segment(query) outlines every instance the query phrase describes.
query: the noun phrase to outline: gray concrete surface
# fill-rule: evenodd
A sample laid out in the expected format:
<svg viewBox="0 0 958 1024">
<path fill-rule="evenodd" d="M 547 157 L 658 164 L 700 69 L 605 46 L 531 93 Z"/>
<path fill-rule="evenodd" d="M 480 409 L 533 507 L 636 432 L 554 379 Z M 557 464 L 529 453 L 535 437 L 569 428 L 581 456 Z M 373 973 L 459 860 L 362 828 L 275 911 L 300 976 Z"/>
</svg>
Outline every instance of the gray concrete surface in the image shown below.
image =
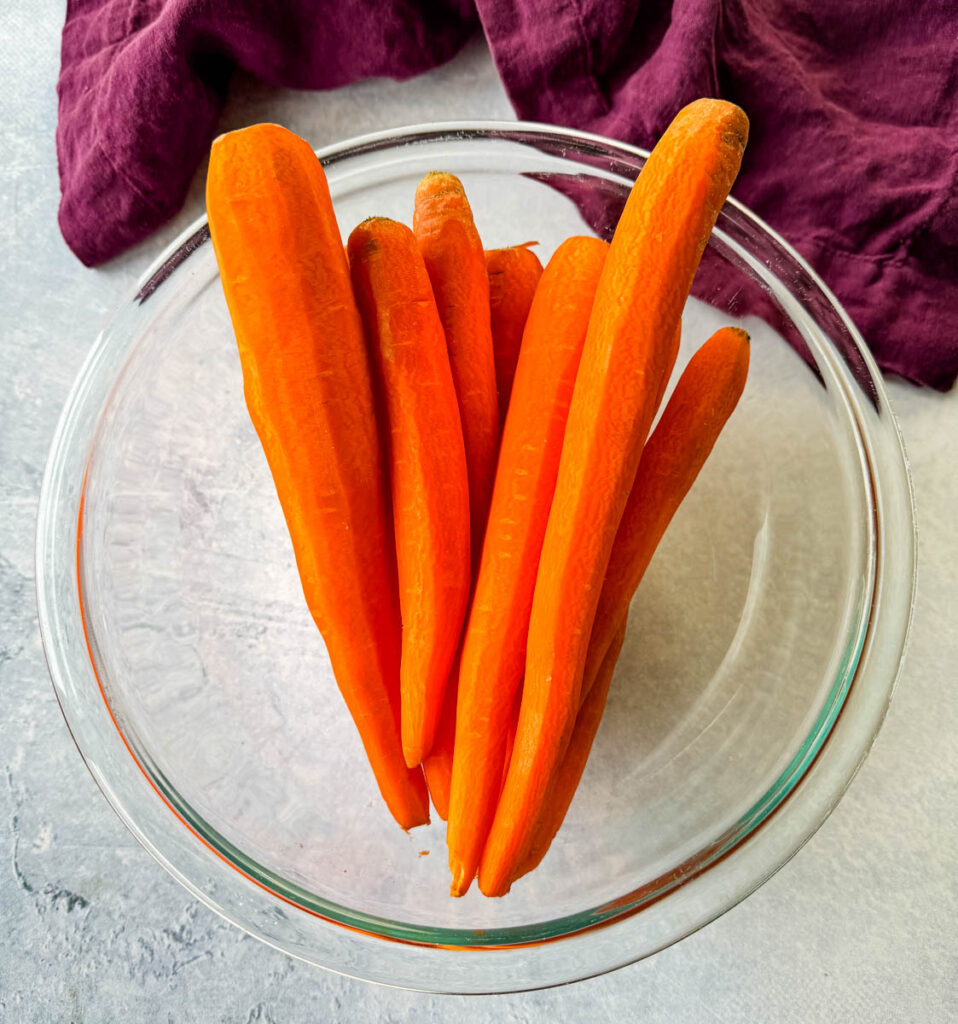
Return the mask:
<svg viewBox="0 0 958 1024">
<path fill-rule="evenodd" d="M 201 211 L 202 174 L 180 216 L 150 241 L 99 271 L 85 270 L 66 248 L 56 227 L 55 86 L 63 5 L 49 0 L 8 0 L 0 9 L 0 617 L 0 1020 L 6 1022 L 85 1021 L 253 1022 L 334 1021 L 498 1022 L 615 1020 L 745 1022 L 889 1021 L 940 1022 L 958 1019 L 958 785 L 958 572 L 958 459 L 958 391 L 944 397 L 890 382 L 914 471 L 921 535 L 919 595 L 910 654 L 888 719 L 869 759 L 835 813 L 801 853 L 748 901 L 702 931 L 654 958 L 601 979 L 543 993 L 487 998 L 432 997 L 377 988 L 298 963 L 244 935 L 198 904 L 141 849 L 98 793 L 67 733 L 47 675 L 35 620 L 33 561 L 35 508 L 47 449 L 62 403 L 101 322 L 160 249 Z M 272 92 L 248 81 L 237 80 L 223 123 L 229 127 L 260 119 L 277 119 L 317 142 L 415 121 L 512 115 L 485 48 L 478 41 L 447 67 L 407 84 L 370 82 L 329 95 Z"/>
</svg>

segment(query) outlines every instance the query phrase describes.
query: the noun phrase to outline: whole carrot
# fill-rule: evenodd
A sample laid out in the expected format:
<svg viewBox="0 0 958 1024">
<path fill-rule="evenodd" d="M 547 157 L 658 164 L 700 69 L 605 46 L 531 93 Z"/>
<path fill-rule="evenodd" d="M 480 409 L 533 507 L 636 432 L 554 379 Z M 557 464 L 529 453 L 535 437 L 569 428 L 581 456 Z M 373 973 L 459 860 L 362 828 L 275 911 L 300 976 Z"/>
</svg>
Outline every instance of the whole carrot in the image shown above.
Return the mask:
<svg viewBox="0 0 958 1024">
<path fill-rule="evenodd" d="M 581 778 L 603 710 L 613 670 L 622 645 L 631 600 L 671 519 L 699 473 L 744 389 L 749 363 L 749 337 L 744 331 L 726 327 L 716 332 L 691 358 L 642 454 L 637 474 L 614 542 L 590 640 L 583 681 L 581 705 L 569 745 L 554 778 L 516 878 L 537 867 L 561 825 Z"/>
<path fill-rule="evenodd" d="M 523 674 L 526 635 L 541 547 L 552 501 L 569 404 L 596 290 L 609 246 L 592 237 L 573 237 L 559 246 L 543 273 L 527 318 L 500 454 L 488 524 L 473 601 L 463 643 L 447 837 L 453 896 L 465 893 L 474 877 L 501 790 L 501 773 L 513 704 Z"/>
<path fill-rule="evenodd" d="M 610 551 L 652 419 L 661 380 L 672 358 L 669 346 L 711 229 L 739 168 L 747 136 L 747 118 L 739 108 L 720 100 L 699 100 L 680 111 L 659 142 L 635 184 L 619 221 L 598 289 L 570 409 L 554 497 L 542 549 L 529 627 L 523 697 L 513 757 L 479 869 L 480 889 L 489 896 L 507 892 L 572 729 L 577 709 L 588 639 Z"/>
<path fill-rule="evenodd" d="M 593 687 L 579 710 L 568 746 L 550 786 L 548 798 L 532 832 L 530 844 L 521 862 L 513 881 L 535 869 L 544 857 L 563 822 L 583 774 L 605 707 L 607 697 L 617 661 L 625 638 L 625 627 L 623 624 L 614 635 L 598 668 Z"/>
<path fill-rule="evenodd" d="M 359 225 L 350 236 L 348 246 L 354 293 L 379 370 L 388 418 L 392 499 L 403 635 L 401 665 L 402 743 L 407 765 L 417 766 L 432 746 L 447 680 L 459 642 L 470 586 L 469 490 L 460 416 L 444 337 L 428 275 L 411 229 L 386 218 L 372 218 Z"/>
<path fill-rule="evenodd" d="M 750 350 L 748 333 L 737 328 L 723 328 L 714 333 L 691 358 L 641 456 L 638 471 L 615 537 L 596 611 L 583 675 L 582 696 L 584 700 L 615 635 L 627 618 L 630 602 L 668 525 L 708 457 L 720 433 L 739 400 L 747 378 Z"/>
<path fill-rule="evenodd" d="M 499 415 L 490 314 L 489 285 L 483 249 L 461 181 L 452 174 L 433 172 L 421 179 L 415 194 L 413 229 L 427 268 L 445 335 L 460 409 L 470 488 L 470 514 L 473 562 L 477 565 L 491 496 L 499 444 Z"/>
<path fill-rule="evenodd" d="M 400 742 L 400 625 L 395 560 L 367 350 L 323 169 L 307 143 L 279 126 L 266 124 L 223 135 L 213 143 L 207 185 L 207 206 L 212 240 L 238 344 L 248 409 L 266 456 L 290 534 L 307 605 L 324 638 L 339 687 L 356 724 L 383 797 L 404 829 L 428 822 L 428 803 L 421 771 L 406 768 Z"/>
<path fill-rule="evenodd" d="M 416 189 L 413 228 L 427 268 L 445 334 L 460 412 L 469 479 L 471 546 L 473 574 L 477 570 L 495 470 L 499 441 L 498 403 L 492 335 L 488 276 L 485 269 L 485 255 L 461 181 L 453 175 L 434 171 L 423 178 Z M 437 812 L 447 805 L 451 771 L 451 748 L 455 727 L 455 705 L 450 699 L 442 706 L 437 732 L 442 747 L 433 754 L 431 750 L 424 750 L 424 766 Z M 456 690 L 458 679 L 449 678 L 446 689 Z"/>
<path fill-rule="evenodd" d="M 485 251 L 485 257 L 490 293 L 491 326 L 500 414 L 500 423 L 504 425 L 526 320 L 538 282 L 542 274 L 542 265 L 535 253 L 525 245 Z"/>
</svg>

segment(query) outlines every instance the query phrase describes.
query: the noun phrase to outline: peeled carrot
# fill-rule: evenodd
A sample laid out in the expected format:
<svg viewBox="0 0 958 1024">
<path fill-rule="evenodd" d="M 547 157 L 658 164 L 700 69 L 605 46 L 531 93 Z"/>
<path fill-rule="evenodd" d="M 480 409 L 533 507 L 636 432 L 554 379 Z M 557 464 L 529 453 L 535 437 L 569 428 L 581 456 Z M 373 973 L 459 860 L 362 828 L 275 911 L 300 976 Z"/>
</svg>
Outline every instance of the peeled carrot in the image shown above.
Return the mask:
<svg viewBox="0 0 958 1024">
<path fill-rule="evenodd" d="M 542 265 L 535 253 L 524 245 L 485 251 L 485 257 L 490 293 L 491 326 L 500 414 L 500 423 L 504 425 L 525 325 L 536 287 L 542 274 Z"/>
<path fill-rule="evenodd" d="M 609 689 L 619 655 L 625 639 L 625 624 L 614 635 L 599 666 L 593 686 L 578 713 L 568 747 L 550 786 L 548 798 L 532 833 L 530 844 L 513 881 L 535 869 L 544 857 L 563 822 L 585 769 L 595 736 L 602 718 Z"/>
<path fill-rule="evenodd" d="M 417 766 L 432 746 L 446 685 L 458 646 L 470 587 L 469 491 L 462 428 L 444 335 L 426 270 L 413 234 L 407 226 L 384 218 L 372 218 L 359 225 L 350 236 L 348 246 L 354 291 L 368 339 L 378 365 L 389 423 L 390 471 L 402 625 L 401 691 L 402 701 L 402 745 L 407 765 Z"/>
<path fill-rule="evenodd" d="M 669 344 L 668 349 L 669 358 L 659 384 L 654 402 L 653 417 L 657 414 L 668 386 L 678 354 L 681 340 L 681 321 L 680 321 Z"/>
<path fill-rule="evenodd" d="M 499 791 L 500 796 L 505 782 L 513 750 L 516 731 L 521 704 L 521 685 L 516 694 L 511 713 L 505 741 L 505 749 Z"/>
<path fill-rule="evenodd" d="M 448 679 L 438 726 L 430 752 L 423 760 L 422 765 L 430 797 L 437 813 L 444 822 L 448 819 L 455 734 L 456 708 L 458 693 L 459 659 L 457 655 Z"/>
<path fill-rule="evenodd" d="M 681 324 L 676 329 L 672 344 L 672 360 L 667 366 L 660 383 L 655 402 L 655 410 L 658 410 L 667 387 L 678 352 L 680 340 Z M 521 690 L 517 695 L 516 702 L 514 706 L 512 719 L 509 726 L 506 739 L 506 753 L 503 772 L 503 785 L 505 781 L 505 775 L 508 769 L 514 742 L 519 713 Z M 580 715 L 581 713 L 581 706 L 585 701 L 588 690 L 587 683 L 590 688 L 595 675 L 601 669 L 597 666 L 593 669 L 592 676 L 588 676 L 588 669 L 584 675 L 580 703 Z M 533 868 L 520 869 L 513 882 Z M 432 785 L 428 770 L 426 771 L 427 783 L 431 791 Z M 552 797 L 550 796 L 544 813 L 549 813 Z M 592 653 L 592 646 L 590 641 L 589 653 L 587 657 L 587 667 Z M 564 771 L 565 758 L 562 759 L 559 771 Z M 538 827 L 532 838 L 534 843 L 538 832 Z M 579 728 L 577 717 L 576 730 Z M 574 743 L 574 736 L 570 743 Z M 571 800 L 571 793 L 569 799 Z"/>
<path fill-rule="evenodd" d="M 335 676 L 357 728 L 384 799 L 404 829 L 428 822 L 428 801 L 421 771 L 406 768 L 400 742 L 400 623 L 395 560 L 368 355 L 324 173 L 309 144 L 279 126 L 266 124 L 223 135 L 213 143 L 206 189 L 210 231 L 241 359 L 247 408 L 264 450 L 289 530 L 307 605 L 325 640 Z"/>
<path fill-rule="evenodd" d="M 470 514 L 473 562 L 477 566 L 491 496 L 499 444 L 499 415 L 490 314 L 489 285 L 483 249 L 461 181 L 452 174 L 433 172 L 422 178 L 415 193 L 414 230 L 428 272 L 445 335 L 460 409 L 470 488 Z"/>
<path fill-rule="evenodd" d="M 439 725 L 431 752 L 422 762 L 428 790 L 437 813 L 444 822 L 448 820 L 454 752 L 459 665 L 457 660 L 450 675 Z M 504 754 L 498 789 L 500 793 L 503 785 L 511 756 L 520 703 L 521 690 L 516 695 L 505 737 Z"/>
<path fill-rule="evenodd" d="M 605 704 L 609 684 L 624 638 L 630 602 L 671 519 L 699 473 L 744 389 L 749 363 L 749 339 L 745 331 L 725 327 L 716 332 L 691 358 L 642 454 L 636 478 L 614 542 L 590 640 L 583 681 L 581 705 L 569 745 L 554 778 L 516 878 L 537 867 L 561 825 L 582 775 Z"/>
<path fill-rule="evenodd" d="M 460 411 L 466 455 L 470 494 L 469 513 L 473 573 L 478 567 L 499 446 L 499 417 L 488 280 L 483 249 L 462 184 L 454 175 L 435 171 L 423 177 L 416 189 L 413 228 L 428 271 L 445 335 Z M 451 748 L 455 727 L 455 704 L 447 700 L 441 708 L 437 733 L 441 738 L 441 748 L 434 753 L 429 749 L 424 750 L 424 766 L 437 813 L 447 805 L 451 771 Z M 457 679 L 449 678 L 446 689 L 457 688 Z"/>
<path fill-rule="evenodd" d="M 583 677 L 582 692 L 584 700 L 614 637 L 627 618 L 630 602 L 668 525 L 697 476 L 743 392 L 748 371 L 750 350 L 748 334 L 739 328 L 721 328 L 692 356 L 643 452 L 633 486 L 615 537 L 595 616 Z"/>
<path fill-rule="evenodd" d="M 523 697 L 512 761 L 480 864 L 479 883 L 486 896 L 507 892 L 573 728 L 592 623 L 611 548 L 652 419 L 661 380 L 672 358 L 670 345 L 709 234 L 739 168 L 747 136 L 748 119 L 738 107 L 719 100 L 699 100 L 682 109 L 660 140 L 635 183 L 615 232 L 597 294 L 572 399 L 553 502 L 542 548 L 529 627 Z"/>
<path fill-rule="evenodd" d="M 447 837 L 453 895 L 463 895 L 474 877 L 500 792 L 502 765 L 513 703 L 523 674 L 526 635 L 543 537 L 553 496 L 567 414 L 597 286 L 609 246 L 594 237 L 574 237 L 560 245 L 540 279 L 526 323 L 502 445 L 477 582 L 463 644 Z"/>
</svg>

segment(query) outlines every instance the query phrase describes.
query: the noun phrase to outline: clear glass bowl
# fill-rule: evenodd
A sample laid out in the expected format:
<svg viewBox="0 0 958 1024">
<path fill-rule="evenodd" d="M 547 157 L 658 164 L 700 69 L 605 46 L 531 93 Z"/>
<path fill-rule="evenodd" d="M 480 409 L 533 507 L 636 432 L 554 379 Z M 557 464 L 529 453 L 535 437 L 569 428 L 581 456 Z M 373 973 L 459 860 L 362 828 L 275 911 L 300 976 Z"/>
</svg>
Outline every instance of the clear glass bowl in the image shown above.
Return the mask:
<svg viewBox="0 0 958 1024">
<path fill-rule="evenodd" d="M 107 798 L 139 840 L 192 893 L 240 927 L 294 956 L 362 979 L 428 990 L 494 992 L 553 985 L 608 971 L 667 946 L 734 905 L 784 863 L 820 825 L 863 760 L 884 715 L 903 652 L 914 590 L 914 521 L 903 447 L 878 373 L 853 325 L 815 275 L 787 245 L 744 208 L 730 201 L 720 217 L 683 319 L 682 362 L 719 324 L 742 322 L 753 336 L 747 391 L 701 476 L 674 521 L 633 603 L 629 632 L 594 753 L 564 828 L 543 864 L 501 900 L 450 898 L 442 822 L 406 835 L 391 820 L 380 799 L 330 672 L 324 646 L 306 611 L 280 509 L 244 404 L 238 360 L 207 230 L 200 221 L 164 254 L 97 340 L 62 415 L 45 477 L 38 526 L 38 601 L 43 640 L 58 698 L 81 753 Z M 410 221 L 415 182 L 436 167 L 462 176 L 487 247 L 537 240 L 542 261 L 571 233 L 608 232 L 645 155 L 633 147 L 535 124 L 432 125 L 369 136 L 321 151 L 343 232 L 374 212 Z"/>
</svg>

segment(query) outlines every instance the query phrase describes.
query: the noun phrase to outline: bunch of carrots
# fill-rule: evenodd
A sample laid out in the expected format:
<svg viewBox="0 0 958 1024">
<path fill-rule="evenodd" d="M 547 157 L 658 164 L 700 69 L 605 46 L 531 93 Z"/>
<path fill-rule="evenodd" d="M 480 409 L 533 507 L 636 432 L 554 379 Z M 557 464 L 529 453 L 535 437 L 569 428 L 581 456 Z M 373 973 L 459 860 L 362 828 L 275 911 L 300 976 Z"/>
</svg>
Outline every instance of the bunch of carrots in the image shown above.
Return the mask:
<svg viewBox="0 0 958 1024">
<path fill-rule="evenodd" d="M 700 470 L 744 388 L 749 358 L 748 336 L 739 329 L 721 328 L 694 353 L 650 435 L 676 359 L 682 310 L 708 237 L 741 163 L 749 126 L 743 111 L 726 101 L 698 100 L 676 115 L 636 181 L 610 245 L 593 237 L 568 238 L 543 268 L 528 245 L 484 252 L 462 184 L 450 173 L 430 173 L 416 189 L 413 228 L 376 216 L 354 228 L 344 252 L 323 169 L 308 144 L 279 126 L 263 124 L 222 136 L 213 144 L 207 190 L 210 229 L 241 358 L 247 407 L 266 454 L 288 525 L 308 607 L 325 640 L 333 668 L 388 808 L 405 830 L 429 821 L 429 797 L 446 824 L 453 896 L 465 893 L 475 877 L 484 894 L 497 897 L 540 862 L 564 819 L 596 734 L 624 634 L 629 603 L 672 516 Z"/>
</svg>

